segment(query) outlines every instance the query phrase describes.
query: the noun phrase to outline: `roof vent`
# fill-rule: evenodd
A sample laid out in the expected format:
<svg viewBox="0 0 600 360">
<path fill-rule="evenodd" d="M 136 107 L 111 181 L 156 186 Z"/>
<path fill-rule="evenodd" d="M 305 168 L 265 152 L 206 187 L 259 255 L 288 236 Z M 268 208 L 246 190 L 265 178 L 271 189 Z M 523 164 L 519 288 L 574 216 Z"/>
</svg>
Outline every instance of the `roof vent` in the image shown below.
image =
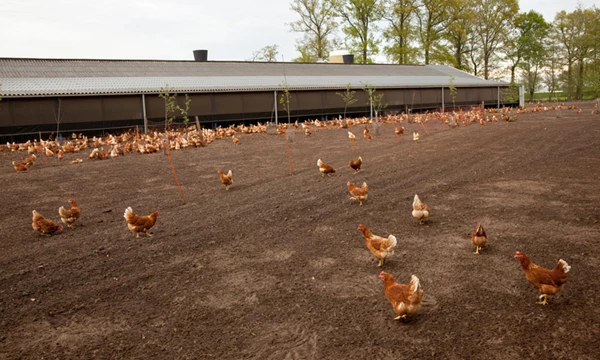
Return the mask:
<svg viewBox="0 0 600 360">
<path fill-rule="evenodd" d="M 329 55 L 329 62 L 332 63 L 337 63 L 352 64 L 354 61 L 354 55 L 349 52 L 350 51 L 344 50 L 334 50 L 336 51 L 331 51 Z"/>
<path fill-rule="evenodd" d="M 193 52 L 194 56 L 194 60 L 198 62 L 207 62 L 208 54 L 208 50 L 202 49 L 200 50 L 194 50 Z"/>
</svg>

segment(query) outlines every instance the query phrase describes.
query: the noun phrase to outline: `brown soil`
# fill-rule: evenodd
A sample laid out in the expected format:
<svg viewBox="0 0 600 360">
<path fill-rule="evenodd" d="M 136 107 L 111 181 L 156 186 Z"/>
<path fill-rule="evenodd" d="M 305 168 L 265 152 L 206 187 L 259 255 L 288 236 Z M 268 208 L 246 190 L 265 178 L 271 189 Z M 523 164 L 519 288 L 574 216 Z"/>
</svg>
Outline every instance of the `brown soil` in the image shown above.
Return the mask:
<svg viewBox="0 0 600 360">
<path fill-rule="evenodd" d="M 403 124 L 407 130 L 398 143 L 390 124 L 369 142 L 362 137 L 362 128 L 355 128 L 358 150 L 364 161 L 362 172 L 354 176 L 348 162 L 355 155 L 345 129 L 317 129 L 310 138 L 297 131 L 291 150 L 295 175 L 290 176 L 283 136 L 261 134 L 241 135 L 237 147 L 229 140 L 216 142 L 207 147 L 172 153 L 188 204 L 183 205 L 166 156 L 160 153 L 149 155 L 132 154 L 112 160 L 67 164 L 76 155 L 68 154 L 63 161 L 41 159 L 28 173 L 16 174 L 9 162 L 23 154 L 0 153 L 2 198 L 0 214 L 0 358 L 17 359 L 49 358 L 64 359 L 118 358 L 123 359 L 374 359 L 423 358 L 488 359 L 549 358 L 592 359 L 600 354 L 600 252 L 600 115 L 591 115 L 591 103 L 579 103 L 584 112 L 567 111 L 520 114 L 516 122 L 498 122 L 451 129 L 429 121 L 427 137 L 419 124 Z M 357 227 L 360 222 L 379 235 L 395 234 L 399 240 L 396 253 L 383 268 L 405 284 L 413 273 L 419 277 L 425 294 L 422 312 L 403 323 L 394 320 L 395 315 L 384 294 L 376 259 L 369 252 Z M 536 305 L 538 292 L 528 283 L 514 254 L 517 249 L 527 254 L 540 266 L 553 267 L 560 257 L 573 266 L 563 291 L 546 306 Z M 58 221 L 57 209 L 71 198 L 78 200 L 83 213 L 75 227 L 52 237 L 41 237 L 30 228 L 32 209 Z M 126 227 L 122 212 L 130 205 L 139 214 L 161 211 L 152 237 L 137 239 Z M 481 221 L 490 237 L 481 255 L 474 255 L 469 233 Z M 346 181 L 369 184 L 369 198 L 362 207 L 349 199 Z M 424 226 L 411 217 L 411 203 L 416 192 L 433 212 Z M 217 169 L 233 170 L 234 184 L 227 193 L 218 179 Z M 336 176 L 321 178 L 316 165 L 318 157 L 337 168 Z M 421 141 L 412 142 L 412 129 L 421 131 Z"/>
</svg>

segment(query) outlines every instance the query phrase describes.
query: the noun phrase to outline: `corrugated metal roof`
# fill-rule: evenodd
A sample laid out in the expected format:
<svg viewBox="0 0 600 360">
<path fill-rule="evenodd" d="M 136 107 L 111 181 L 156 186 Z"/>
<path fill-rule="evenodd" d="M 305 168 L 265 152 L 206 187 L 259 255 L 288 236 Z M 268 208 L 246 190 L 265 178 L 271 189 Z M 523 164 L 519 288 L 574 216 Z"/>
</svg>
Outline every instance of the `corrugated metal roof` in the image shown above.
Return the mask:
<svg viewBox="0 0 600 360">
<path fill-rule="evenodd" d="M 243 62 L 148 61 L 132 60 L 77 60 L 0 58 L 0 76 L 1 90 L 5 97 L 56 96 L 124 94 L 158 93 L 163 86 L 180 93 L 205 92 L 279 90 L 285 78 L 289 88 L 294 90 L 311 89 L 343 89 L 349 83 L 356 88 L 362 88 L 366 84 L 379 88 L 432 87 L 448 86 L 451 75 L 455 86 L 506 86 L 503 82 L 484 80 L 446 66 L 391 65 L 277 63 Z"/>
</svg>

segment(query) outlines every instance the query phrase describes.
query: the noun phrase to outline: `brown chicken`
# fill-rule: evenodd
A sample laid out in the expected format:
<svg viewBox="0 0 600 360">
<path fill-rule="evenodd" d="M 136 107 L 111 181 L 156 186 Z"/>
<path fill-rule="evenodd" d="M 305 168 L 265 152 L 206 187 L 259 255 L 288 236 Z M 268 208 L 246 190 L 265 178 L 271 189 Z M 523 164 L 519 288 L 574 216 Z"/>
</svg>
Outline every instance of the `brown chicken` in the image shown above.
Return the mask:
<svg viewBox="0 0 600 360">
<path fill-rule="evenodd" d="M 16 171 L 19 172 L 27 171 L 28 169 L 28 167 L 24 164 L 20 162 L 16 161 L 12 161 L 13 166 Z"/>
<path fill-rule="evenodd" d="M 125 210 L 124 217 L 126 220 L 129 230 L 135 233 L 137 238 L 139 238 L 139 234 L 143 232 L 148 236 L 153 236 L 149 233 L 149 229 L 153 227 L 157 219 L 158 213 L 160 212 L 156 211 L 151 214 L 147 216 L 136 216 L 131 207 L 129 207 Z"/>
<path fill-rule="evenodd" d="M 22 157 L 22 164 L 23 164 L 29 167 L 34 165 L 36 160 L 36 155 L 34 154 L 30 155 L 32 156 L 26 157 Z"/>
<path fill-rule="evenodd" d="M 335 173 L 336 172 L 334 168 L 322 162 L 319 158 L 317 164 L 322 175 L 323 176 L 328 175 L 326 176 L 330 176 L 331 173 Z"/>
<path fill-rule="evenodd" d="M 554 295 L 558 293 L 562 290 L 562 286 L 567 282 L 568 273 L 571 267 L 564 260 L 560 259 L 552 270 L 541 267 L 535 264 L 524 254 L 518 251 L 517 250 L 515 256 L 520 262 L 525 274 L 526 278 L 533 286 L 539 290 L 541 294 L 538 299 L 541 300 L 537 304 L 547 305 L 547 301 L 548 295 Z"/>
<path fill-rule="evenodd" d="M 368 248 L 375 257 L 379 260 L 378 264 L 379 268 L 383 266 L 386 258 L 394 254 L 394 249 L 397 244 L 397 240 L 394 235 L 390 235 L 386 238 L 374 235 L 366 226 L 360 224 L 357 229 L 362 232 L 364 237 L 365 242 Z"/>
<path fill-rule="evenodd" d="M 474 246 L 476 246 L 476 250 L 475 254 L 479 254 L 479 252 L 486 243 L 487 239 L 487 236 L 485 231 L 481 224 L 477 224 L 479 225 L 472 231 L 472 236 L 471 241 Z"/>
<path fill-rule="evenodd" d="M 352 182 L 347 182 L 348 191 L 349 191 L 352 196 L 350 199 L 359 201 L 361 207 L 363 202 L 367 199 L 368 193 L 368 187 L 366 183 L 364 181 L 360 188 L 356 187 Z"/>
<path fill-rule="evenodd" d="M 225 186 L 225 190 L 228 190 L 232 184 L 232 172 L 230 169 L 227 174 L 224 174 L 223 171 L 219 170 L 218 171 L 220 178 L 221 183 Z"/>
<path fill-rule="evenodd" d="M 33 214 L 32 219 L 32 228 L 41 234 L 46 236 L 50 236 L 59 231 L 63 230 L 62 225 L 58 225 L 43 216 L 35 210 L 33 210 L 32 213 Z"/>
<path fill-rule="evenodd" d="M 394 320 L 406 319 L 406 317 L 415 314 L 420 310 L 422 303 L 423 291 L 421 288 L 419 279 L 413 274 L 409 284 L 400 284 L 395 281 L 392 275 L 382 271 L 379 276 L 385 283 L 385 287 L 384 289 L 386 297 L 391 304 L 397 316 Z"/>
<path fill-rule="evenodd" d="M 69 199 L 68 201 L 72 207 L 68 210 L 61 206 L 58 211 L 59 211 L 59 215 L 63 223 L 65 223 L 68 227 L 73 228 L 72 224 L 80 217 L 80 209 L 77 204 L 75 200 Z"/>
<path fill-rule="evenodd" d="M 415 195 L 413 203 L 413 207 L 412 216 L 418 220 L 420 224 L 423 224 L 424 219 L 429 217 L 430 213 L 429 207 L 426 204 L 422 203 L 418 196 L 419 195 Z"/>
<path fill-rule="evenodd" d="M 350 167 L 355 170 L 355 174 L 359 172 L 361 168 L 362 162 L 362 158 L 359 156 L 357 160 L 350 160 Z"/>
</svg>

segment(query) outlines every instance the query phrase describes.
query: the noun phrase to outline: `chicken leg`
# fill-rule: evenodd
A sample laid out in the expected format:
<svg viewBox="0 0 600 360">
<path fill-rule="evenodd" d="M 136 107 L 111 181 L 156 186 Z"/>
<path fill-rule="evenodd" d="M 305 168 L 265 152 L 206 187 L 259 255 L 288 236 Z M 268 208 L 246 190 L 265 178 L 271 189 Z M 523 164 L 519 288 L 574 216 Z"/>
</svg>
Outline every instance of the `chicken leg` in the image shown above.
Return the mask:
<svg viewBox="0 0 600 360">
<path fill-rule="evenodd" d="M 546 305 L 548 304 L 547 300 L 548 296 L 547 294 L 543 294 L 541 295 L 540 295 L 538 299 L 540 299 L 540 301 L 543 297 L 543 300 L 538 302 L 537 303 L 537 304 Z"/>
<path fill-rule="evenodd" d="M 407 315 L 405 314 L 400 316 L 399 316 L 394 319 L 395 320 L 403 320 L 407 318 Z"/>
<path fill-rule="evenodd" d="M 480 247 L 479 246 L 476 246 L 476 252 L 473 254 L 481 254 L 479 253 Z"/>
</svg>

